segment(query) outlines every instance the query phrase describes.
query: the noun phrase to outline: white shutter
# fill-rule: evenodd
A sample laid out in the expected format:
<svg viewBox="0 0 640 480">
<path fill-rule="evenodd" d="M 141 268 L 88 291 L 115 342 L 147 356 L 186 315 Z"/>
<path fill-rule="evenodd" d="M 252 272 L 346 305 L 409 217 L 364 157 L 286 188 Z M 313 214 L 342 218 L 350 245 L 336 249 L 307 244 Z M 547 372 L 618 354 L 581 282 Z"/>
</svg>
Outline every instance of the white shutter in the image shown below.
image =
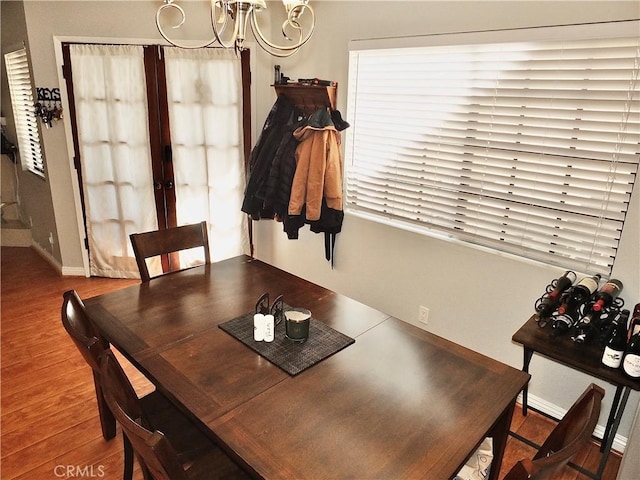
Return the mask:
<svg viewBox="0 0 640 480">
<path fill-rule="evenodd" d="M 346 140 L 346 211 L 426 234 L 437 234 L 581 272 L 610 275 L 638 167 L 640 147 L 640 39 L 635 21 L 635 35 L 626 37 L 457 44 L 448 45 L 441 35 L 436 46 L 351 51 L 350 56 L 348 119 L 352 126 Z M 562 29 L 570 39 L 571 27 Z M 624 30 L 617 24 L 613 31 Z"/>
<path fill-rule="evenodd" d="M 35 113 L 34 100 L 31 78 L 26 49 L 22 48 L 18 50 L 5 54 L 5 62 L 17 137 L 20 157 L 23 168 L 43 177 L 45 176 L 44 165 L 40 141 L 40 136 Z"/>
</svg>

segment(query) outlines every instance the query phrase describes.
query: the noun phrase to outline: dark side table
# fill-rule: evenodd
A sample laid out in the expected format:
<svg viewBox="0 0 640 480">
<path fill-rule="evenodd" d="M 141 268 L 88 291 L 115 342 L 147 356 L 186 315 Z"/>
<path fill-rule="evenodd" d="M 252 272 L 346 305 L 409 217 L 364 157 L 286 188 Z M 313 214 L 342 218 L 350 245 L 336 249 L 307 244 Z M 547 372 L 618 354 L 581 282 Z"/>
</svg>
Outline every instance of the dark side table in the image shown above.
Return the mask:
<svg viewBox="0 0 640 480">
<path fill-rule="evenodd" d="M 610 411 L 600 449 L 603 454 L 597 472 L 591 472 L 575 465 L 571 465 L 584 474 L 597 480 L 601 478 L 607 460 L 622 416 L 631 390 L 640 390 L 640 381 L 634 381 L 626 377 L 620 369 L 612 369 L 602 365 L 601 360 L 603 348 L 597 344 L 578 344 L 572 341 L 567 335 L 559 336 L 550 336 L 551 327 L 541 328 L 536 321 L 535 316 L 531 316 L 527 321 L 512 337 L 513 341 L 523 345 L 524 351 L 523 371 L 529 373 L 529 367 L 533 354 L 536 353 L 569 367 L 610 383 L 616 387 L 616 391 Z M 523 415 L 527 415 L 527 409 L 537 410 L 527 404 L 528 385 L 523 388 L 522 405 Z M 538 446 L 524 438 L 520 439 L 538 448 Z"/>
</svg>

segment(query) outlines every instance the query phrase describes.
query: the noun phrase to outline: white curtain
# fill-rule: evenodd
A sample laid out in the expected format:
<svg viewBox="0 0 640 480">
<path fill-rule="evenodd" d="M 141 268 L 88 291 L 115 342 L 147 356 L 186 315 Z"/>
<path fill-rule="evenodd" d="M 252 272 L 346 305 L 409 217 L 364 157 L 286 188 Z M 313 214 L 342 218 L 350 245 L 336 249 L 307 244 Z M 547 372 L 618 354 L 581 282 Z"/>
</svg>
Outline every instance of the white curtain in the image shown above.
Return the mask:
<svg viewBox="0 0 640 480">
<path fill-rule="evenodd" d="M 242 125 L 242 84 L 240 59 L 234 51 L 219 49 L 184 50 L 177 48 L 164 48 L 175 182 L 177 219 L 179 225 L 194 223 L 204 220 L 208 220 L 211 257 L 215 261 L 246 253 L 249 249 L 247 226 L 247 216 L 240 211 L 245 179 Z M 189 259 L 181 256 L 181 263 L 190 263 Z"/>
<path fill-rule="evenodd" d="M 79 144 L 80 148 L 87 230 L 89 245 L 91 275 L 134 278 L 139 276 L 129 238 L 130 233 L 157 229 L 157 219 L 154 199 L 148 126 L 148 114 L 143 49 L 137 46 L 87 45 L 70 45 Z"/>
<path fill-rule="evenodd" d="M 112 277 L 138 277 L 138 272 L 129 238 L 131 233 L 158 229 L 152 176 L 143 46 L 70 45 L 81 160 L 91 275 Z M 244 185 L 241 62 L 234 52 L 221 49 L 184 50 L 166 47 L 165 52 L 170 131 L 172 144 L 177 220 L 179 225 L 208 221 L 212 261 L 249 253 L 247 218 L 240 210 Z M 193 251 L 181 256 L 181 265 L 186 266 L 201 260 L 201 252 Z M 153 275 L 159 273 L 161 268 L 157 258 L 148 265 Z"/>
</svg>

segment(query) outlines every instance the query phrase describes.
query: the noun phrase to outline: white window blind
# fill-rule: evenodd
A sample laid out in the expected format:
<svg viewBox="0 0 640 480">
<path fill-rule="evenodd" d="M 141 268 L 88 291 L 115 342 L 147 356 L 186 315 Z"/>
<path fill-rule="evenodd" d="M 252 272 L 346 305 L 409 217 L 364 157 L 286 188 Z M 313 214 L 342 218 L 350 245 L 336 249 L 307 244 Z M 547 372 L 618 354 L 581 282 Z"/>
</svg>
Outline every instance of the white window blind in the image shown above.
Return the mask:
<svg viewBox="0 0 640 480">
<path fill-rule="evenodd" d="M 638 168 L 640 135 L 640 42 L 637 22 L 603 29 L 600 25 L 597 36 L 589 39 L 590 26 L 535 29 L 535 39 L 527 39 L 527 31 L 491 33 L 492 42 L 486 43 L 486 34 L 455 36 L 455 43 L 448 43 L 447 36 L 436 36 L 438 45 L 407 48 L 368 48 L 350 51 L 348 118 L 352 127 L 346 141 L 346 209 L 351 213 L 402 228 L 439 235 L 585 273 L 610 274 Z M 501 34 L 506 40 L 494 41 Z M 625 29 L 633 34 L 623 37 Z"/>
<path fill-rule="evenodd" d="M 18 50 L 5 54 L 5 62 L 17 137 L 20 157 L 23 168 L 32 172 L 44 178 L 45 173 L 39 133 L 35 112 L 33 91 L 31 82 L 31 78 L 26 49 L 22 48 Z"/>
</svg>

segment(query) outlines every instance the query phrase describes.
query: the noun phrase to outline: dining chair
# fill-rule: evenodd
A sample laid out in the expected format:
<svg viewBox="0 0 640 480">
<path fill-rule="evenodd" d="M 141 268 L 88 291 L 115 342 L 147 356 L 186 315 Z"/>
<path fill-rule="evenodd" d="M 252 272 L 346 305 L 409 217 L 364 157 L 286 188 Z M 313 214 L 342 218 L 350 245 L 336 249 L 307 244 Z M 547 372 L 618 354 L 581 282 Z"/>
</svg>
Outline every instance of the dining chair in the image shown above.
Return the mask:
<svg viewBox="0 0 640 480">
<path fill-rule="evenodd" d="M 108 343 L 101 337 L 90 321 L 86 314 L 83 303 L 75 290 L 64 292 L 61 316 L 63 325 L 85 360 L 92 369 L 97 403 L 103 438 L 108 441 L 116 436 L 116 422 L 110 410 L 105 403 L 99 378 L 100 366 L 100 357 L 103 351 L 108 347 Z"/>
<path fill-rule="evenodd" d="M 208 480 L 223 479 L 233 480 L 250 478 L 224 451 L 201 432 L 196 425 L 191 423 L 185 416 L 179 431 L 170 432 L 161 430 L 151 424 L 135 401 L 131 401 L 127 378 L 111 351 L 107 350 L 102 357 L 102 377 L 106 402 L 122 428 L 123 436 L 130 442 L 142 468 L 145 480 Z"/>
<path fill-rule="evenodd" d="M 149 282 L 151 278 L 146 260 L 153 257 L 170 254 L 169 271 L 180 270 L 180 263 L 176 252 L 194 248 L 203 247 L 205 263 L 210 264 L 210 253 L 208 237 L 207 223 L 204 221 L 199 223 L 140 233 L 131 234 L 130 237 L 142 282 Z"/>
<path fill-rule="evenodd" d="M 591 384 L 576 401 L 552 431 L 532 459 L 525 459 L 518 461 L 502 480 L 523 480 L 527 479 L 538 480 L 551 479 L 589 442 L 599 417 L 602 399 L 605 393 L 603 389 L 595 384 Z"/>
<path fill-rule="evenodd" d="M 119 363 L 111 351 L 108 344 L 99 334 L 89 319 L 83 302 L 74 290 L 63 293 L 62 323 L 87 362 L 92 367 L 104 439 L 108 440 L 116 436 L 116 421 L 111 409 L 107 406 L 104 396 L 104 384 L 101 372 L 101 360 L 107 353 L 112 357 L 111 364 Z M 195 430 L 191 421 L 187 418 L 160 391 L 155 390 L 139 398 L 128 379 L 118 364 L 121 373 L 118 394 L 126 404 L 130 411 L 135 411 L 140 418 L 144 418 L 145 425 L 161 430 L 171 437 L 182 455 L 187 457 L 198 452 L 200 442 L 207 442 L 206 438 Z M 124 460 L 123 479 L 130 480 L 133 475 L 133 450 L 126 437 L 123 437 L 123 446 Z"/>
</svg>

